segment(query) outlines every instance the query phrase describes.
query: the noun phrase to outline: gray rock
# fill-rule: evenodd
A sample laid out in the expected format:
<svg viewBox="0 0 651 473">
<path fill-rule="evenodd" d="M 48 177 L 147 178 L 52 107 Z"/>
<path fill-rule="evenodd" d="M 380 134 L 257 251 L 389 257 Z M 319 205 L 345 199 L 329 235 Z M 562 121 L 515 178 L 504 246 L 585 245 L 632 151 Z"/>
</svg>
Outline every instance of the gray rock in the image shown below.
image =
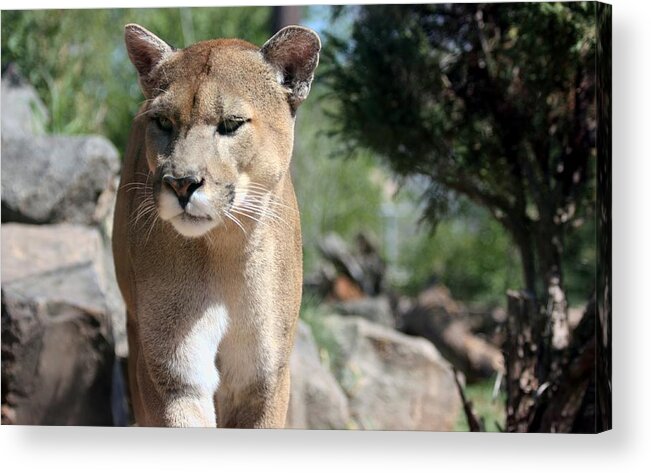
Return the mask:
<svg viewBox="0 0 651 473">
<path fill-rule="evenodd" d="M 115 209 L 117 194 L 120 183 L 120 176 L 115 176 L 106 191 L 101 195 L 97 205 L 96 214 L 100 219 L 99 226 L 100 230 L 104 238 L 110 243 L 112 236 Z"/>
<path fill-rule="evenodd" d="M 52 136 L 36 137 L 12 137 L 2 135 L 2 220 L 27 223 L 56 223 L 61 222 L 94 224 L 102 221 L 109 209 L 105 202 L 112 199 L 106 193 L 114 193 L 112 182 L 120 167 L 117 149 L 106 139 L 99 136 L 77 137 Z"/>
<path fill-rule="evenodd" d="M 44 134 L 48 116 L 47 110 L 33 87 L 27 84 L 12 64 L 2 77 L 1 86 L 1 100 L 2 104 L 1 115 L 1 132 L 3 137 L 21 137 Z"/>
<path fill-rule="evenodd" d="M 393 315 L 389 300 L 387 296 L 381 296 L 364 298 L 338 302 L 332 307 L 337 314 L 358 316 L 375 323 L 391 328 L 395 328 L 395 319 Z"/>
<path fill-rule="evenodd" d="M 98 230 L 76 225 L 56 225 L 38 226 L 15 224 L 2 224 L 1 231 L 2 274 L 2 423 L 42 425 L 112 425 L 115 412 L 125 393 L 117 393 L 113 381 L 115 362 L 112 327 L 106 300 L 107 282 L 102 241 Z"/>
<path fill-rule="evenodd" d="M 119 184 L 119 177 L 116 176 L 109 187 L 104 194 L 106 201 L 101 196 L 98 205 L 98 209 L 105 209 L 106 213 L 99 223 L 99 230 L 102 236 L 104 249 L 104 265 L 106 277 L 106 301 L 110 315 L 112 320 L 116 355 L 120 358 L 126 359 L 128 355 L 128 343 L 126 329 L 126 307 L 117 283 L 111 242 L 116 198 Z"/>
<path fill-rule="evenodd" d="M 117 283 L 111 247 L 109 242 L 105 240 L 103 246 L 103 266 L 105 278 L 105 282 L 104 287 L 105 291 L 104 295 L 106 307 L 111 320 L 116 356 L 123 359 L 128 358 L 128 341 L 126 329 L 126 307 Z"/>
<path fill-rule="evenodd" d="M 358 317 L 344 316 L 327 316 L 323 322 L 336 342 L 335 365 L 335 375 L 348 398 L 352 418 L 359 428 L 377 430 L 414 430 L 447 431 L 452 430 L 461 408 L 461 404 L 450 366 L 440 355 L 431 343 L 421 337 L 411 337 Z"/>
<path fill-rule="evenodd" d="M 295 347 L 291 359 L 291 387 L 290 400 L 286 424 L 286 428 L 305 429 L 344 429 L 348 427 L 349 416 L 347 399 L 331 372 L 321 364 L 316 343 L 309 327 L 304 322 L 300 321 L 296 337 Z"/>
</svg>

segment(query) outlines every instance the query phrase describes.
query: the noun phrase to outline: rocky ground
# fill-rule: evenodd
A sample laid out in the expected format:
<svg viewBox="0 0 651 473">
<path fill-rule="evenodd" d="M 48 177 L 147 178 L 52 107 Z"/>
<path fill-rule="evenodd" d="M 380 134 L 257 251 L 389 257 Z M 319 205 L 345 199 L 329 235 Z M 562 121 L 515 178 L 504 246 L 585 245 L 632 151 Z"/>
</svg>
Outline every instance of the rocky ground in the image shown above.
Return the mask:
<svg viewBox="0 0 651 473">
<path fill-rule="evenodd" d="M 129 425 L 128 395 L 124 370 L 127 351 L 124 308 L 115 279 L 110 248 L 112 210 L 120 164 L 118 152 L 108 140 L 99 136 L 54 136 L 45 134 L 47 111 L 33 89 L 10 67 L 2 79 L 2 224 L 1 228 L 2 284 L 2 424 L 63 425 Z M 462 406 L 450 366 L 428 339 L 398 332 L 387 300 L 361 298 L 331 307 L 331 315 L 321 316 L 319 338 L 327 337 L 329 359 L 325 361 L 309 325 L 301 321 L 291 362 L 292 386 L 287 428 L 332 429 L 452 430 Z"/>
</svg>

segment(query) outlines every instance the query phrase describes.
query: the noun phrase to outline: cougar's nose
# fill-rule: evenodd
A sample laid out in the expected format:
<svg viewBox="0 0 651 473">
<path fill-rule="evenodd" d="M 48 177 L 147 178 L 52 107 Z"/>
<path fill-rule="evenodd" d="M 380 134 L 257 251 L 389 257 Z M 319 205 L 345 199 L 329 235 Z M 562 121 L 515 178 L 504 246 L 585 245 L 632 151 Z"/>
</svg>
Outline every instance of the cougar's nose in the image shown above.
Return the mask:
<svg viewBox="0 0 651 473">
<path fill-rule="evenodd" d="M 162 180 L 173 189 L 177 196 L 180 204 L 184 209 L 190 199 L 190 198 L 194 191 L 203 185 L 204 180 L 193 176 L 186 176 L 178 178 L 171 175 L 165 175 Z"/>
</svg>

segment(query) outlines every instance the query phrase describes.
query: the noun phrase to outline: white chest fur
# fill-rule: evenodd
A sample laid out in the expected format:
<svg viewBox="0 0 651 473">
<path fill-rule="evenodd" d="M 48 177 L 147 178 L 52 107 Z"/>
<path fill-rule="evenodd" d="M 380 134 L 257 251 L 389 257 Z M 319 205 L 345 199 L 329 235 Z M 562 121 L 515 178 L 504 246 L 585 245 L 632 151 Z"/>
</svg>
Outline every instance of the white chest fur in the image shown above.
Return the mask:
<svg viewBox="0 0 651 473">
<path fill-rule="evenodd" d="M 171 362 L 171 370 L 177 378 L 188 384 L 195 390 L 203 394 L 212 396 L 219 384 L 219 374 L 216 367 L 215 361 L 219 345 L 228 327 L 228 313 L 224 305 L 215 305 L 208 308 L 204 314 L 196 322 L 187 334 L 176 347 L 175 354 Z"/>
</svg>

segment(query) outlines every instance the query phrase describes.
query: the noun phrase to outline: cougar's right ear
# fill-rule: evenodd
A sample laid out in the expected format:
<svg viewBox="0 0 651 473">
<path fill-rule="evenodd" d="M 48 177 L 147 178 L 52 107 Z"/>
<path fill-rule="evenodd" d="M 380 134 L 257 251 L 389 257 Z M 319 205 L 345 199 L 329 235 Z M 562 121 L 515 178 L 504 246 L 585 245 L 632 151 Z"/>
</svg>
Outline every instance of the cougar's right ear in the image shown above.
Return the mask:
<svg viewBox="0 0 651 473">
<path fill-rule="evenodd" d="M 152 93 L 155 86 L 152 81 L 150 75 L 155 66 L 160 63 L 163 59 L 173 51 L 172 47 L 152 33 L 146 29 L 136 24 L 127 24 L 125 27 L 125 42 L 128 54 L 139 75 L 139 83 L 143 93 L 147 99 L 156 94 Z"/>
</svg>

